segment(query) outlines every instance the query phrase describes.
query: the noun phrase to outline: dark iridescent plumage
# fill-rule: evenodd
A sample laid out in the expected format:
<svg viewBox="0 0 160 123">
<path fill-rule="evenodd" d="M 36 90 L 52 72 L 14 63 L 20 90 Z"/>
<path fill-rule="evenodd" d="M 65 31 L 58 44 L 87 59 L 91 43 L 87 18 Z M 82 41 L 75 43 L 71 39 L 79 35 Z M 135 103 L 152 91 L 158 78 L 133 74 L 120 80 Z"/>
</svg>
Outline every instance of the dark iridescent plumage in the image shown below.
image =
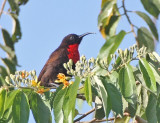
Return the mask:
<svg viewBox="0 0 160 123">
<path fill-rule="evenodd" d="M 83 37 L 89 34 L 93 34 L 91 33 L 85 33 L 85 34 L 78 36 L 80 35 L 72 34 L 68 35 L 63 39 L 61 44 L 60 45 L 50 56 L 40 73 L 39 78 L 38 76 L 38 81 L 41 81 L 41 85 L 46 86 L 52 86 L 54 82 L 57 78 L 57 74 L 59 73 L 63 73 L 63 74 L 67 75 L 66 71 L 63 66 L 63 64 L 68 62 L 70 57 L 75 63 L 79 58 L 78 46 L 80 44 Z M 75 45 L 76 43 L 77 45 Z"/>
</svg>

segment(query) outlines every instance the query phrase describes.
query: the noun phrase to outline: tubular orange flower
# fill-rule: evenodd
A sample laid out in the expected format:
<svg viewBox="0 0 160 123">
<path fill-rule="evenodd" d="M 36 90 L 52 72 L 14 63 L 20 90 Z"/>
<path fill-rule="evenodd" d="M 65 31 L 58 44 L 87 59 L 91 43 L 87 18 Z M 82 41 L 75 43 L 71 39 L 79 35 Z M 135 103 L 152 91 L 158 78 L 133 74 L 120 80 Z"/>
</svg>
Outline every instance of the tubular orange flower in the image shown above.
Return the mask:
<svg viewBox="0 0 160 123">
<path fill-rule="evenodd" d="M 42 94 L 45 92 L 50 91 L 50 88 L 44 89 L 45 88 L 41 88 L 36 92 Z"/>
<path fill-rule="evenodd" d="M 22 72 L 21 75 L 21 76 L 23 79 L 29 76 L 29 73 L 27 71 L 26 73 Z"/>
<path fill-rule="evenodd" d="M 23 71 L 21 74 L 22 78 L 25 78 L 25 75 Z"/>
<path fill-rule="evenodd" d="M 63 87 L 62 89 L 64 89 L 70 85 L 70 83 L 69 82 L 65 80 L 66 81 L 63 81 L 64 86 Z"/>
<path fill-rule="evenodd" d="M 42 94 L 44 93 L 44 88 L 42 88 L 38 90 L 37 93 Z"/>
</svg>

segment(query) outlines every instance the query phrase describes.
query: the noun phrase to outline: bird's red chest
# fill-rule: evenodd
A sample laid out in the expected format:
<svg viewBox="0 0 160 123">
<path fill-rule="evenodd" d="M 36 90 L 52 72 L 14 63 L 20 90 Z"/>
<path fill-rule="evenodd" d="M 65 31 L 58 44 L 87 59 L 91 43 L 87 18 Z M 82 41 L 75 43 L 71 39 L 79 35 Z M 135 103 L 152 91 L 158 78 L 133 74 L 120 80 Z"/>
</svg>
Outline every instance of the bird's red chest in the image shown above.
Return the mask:
<svg viewBox="0 0 160 123">
<path fill-rule="evenodd" d="M 75 63 L 80 59 L 78 48 L 79 44 L 72 44 L 74 45 L 69 45 L 68 49 L 67 49 L 69 53 L 68 56 L 68 58 L 73 60 L 74 64 Z"/>
</svg>

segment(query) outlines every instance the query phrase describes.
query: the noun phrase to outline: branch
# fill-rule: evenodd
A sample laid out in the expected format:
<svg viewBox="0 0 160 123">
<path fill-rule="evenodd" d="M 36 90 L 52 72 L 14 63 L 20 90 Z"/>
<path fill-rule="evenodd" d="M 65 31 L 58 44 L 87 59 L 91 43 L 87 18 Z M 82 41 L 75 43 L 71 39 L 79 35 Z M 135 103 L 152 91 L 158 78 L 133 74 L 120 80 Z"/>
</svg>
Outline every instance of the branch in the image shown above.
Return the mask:
<svg viewBox="0 0 160 123">
<path fill-rule="evenodd" d="M 116 119 L 120 118 L 120 116 L 116 116 L 118 117 L 114 117 L 107 119 L 98 120 L 95 118 L 88 122 L 89 123 L 98 122 L 111 121 L 115 120 Z M 124 116 L 129 116 L 129 114 L 128 113 L 124 113 Z"/>
<path fill-rule="evenodd" d="M 136 40 L 137 45 L 139 48 L 139 43 L 137 39 L 137 36 L 134 30 L 134 26 L 131 21 L 127 13 L 128 12 L 132 12 L 127 10 L 126 9 L 125 4 L 125 0 L 122 0 L 122 5 L 124 12 L 125 15 L 131 27 L 131 31 L 133 34 Z"/>
<path fill-rule="evenodd" d="M 7 0 L 4 0 L 2 4 L 2 6 L 0 12 L 0 19 L 3 12 L 5 5 Z"/>
<path fill-rule="evenodd" d="M 90 121 L 88 123 L 101 122 L 108 121 L 112 121 L 116 119 L 120 118 L 122 117 L 118 116 L 116 117 L 112 117 L 108 119 L 96 120 L 98 119 L 94 118 Z M 135 119 L 137 122 L 138 123 L 147 123 L 147 121 L 136 115 L 135 118 Z M 130 116 L 130 115 L 127 111 L 126 113 L 125 111 L 124 116 Z"/>
<path fill-rule="evenodd" d="M 77 94 L 77 98 L 82 100 L 85 101 L 86 99 L 84 95 L 85 94 Z M 92 102 L 95 102 L 95 96 L 92 96 Z"/>
<path fill-rule="evenodd" d="M 86 99 L 84 95 L 82 94 L 77 94 L 77 98 L 80 99 L 84 100 L 85 102 Z"/>
<path fill-rule="evenodd" d="M 80 117 L 74 120 L 74 123 L 78 122 L 79 121 L 91 113 L 95 111 L 95 108 L 91 110 Z"/>
</svg>

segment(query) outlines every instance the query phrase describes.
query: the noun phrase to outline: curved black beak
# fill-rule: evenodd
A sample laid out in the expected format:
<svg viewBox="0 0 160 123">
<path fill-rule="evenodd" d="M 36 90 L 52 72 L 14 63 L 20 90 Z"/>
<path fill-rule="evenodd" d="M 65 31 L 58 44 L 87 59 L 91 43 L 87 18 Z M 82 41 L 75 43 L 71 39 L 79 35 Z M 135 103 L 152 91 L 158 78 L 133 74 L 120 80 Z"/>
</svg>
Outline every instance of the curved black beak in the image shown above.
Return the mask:
<svg viewBox="0 0 160 123">
<path fill-rule="evenodd" d="M 91 34 L 95 34 L 97 33 L 88 32 L 86 33 L 85 33 L 81 35 L 79 35 L 79 38 L 82 38 L 87 35 Z"/>
</svg>

